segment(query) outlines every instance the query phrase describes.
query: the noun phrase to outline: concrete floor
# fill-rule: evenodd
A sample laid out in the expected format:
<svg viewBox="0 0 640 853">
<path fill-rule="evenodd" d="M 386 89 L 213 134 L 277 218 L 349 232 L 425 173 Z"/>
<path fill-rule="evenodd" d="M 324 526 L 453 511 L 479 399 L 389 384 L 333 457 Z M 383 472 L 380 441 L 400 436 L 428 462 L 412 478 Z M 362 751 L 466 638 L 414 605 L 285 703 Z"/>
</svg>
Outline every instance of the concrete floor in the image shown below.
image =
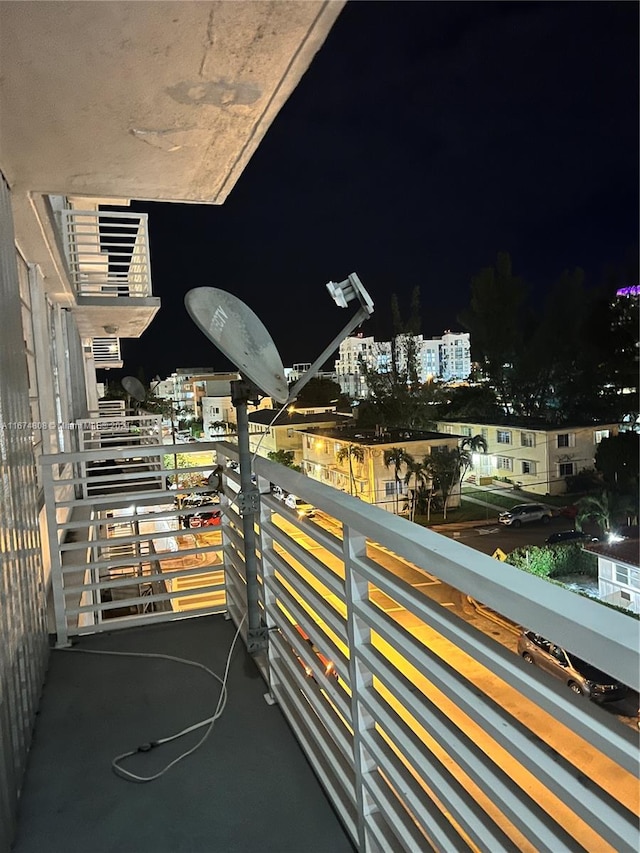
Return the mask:
<svg viewBox="0 0 640 853">
<path fill-rule="evenodd" d="M 278 707 L 265 703 L 266 685 L 240 639 L 230 661 L 227 707 L 203 746 L 155 781 L 144 784 L 119 779 L 111 768 L 112 758 L 151 740 L 166 737 L 214 714 L 220 685 L 203 670 L 172 661 L 53 650 L 22 795 L 14 853 L 238 853 L 351 853 L 355 850 Z M 221 677 L 235 632 L 234 624 L 218 615 L 82 638 L 75 648 L 171 655 L 203 663 Z M 151 775 L 199 741 L 205 728 L 163 746 L 131 757 L 123 765 L 140 775 Z"/>
</svg>

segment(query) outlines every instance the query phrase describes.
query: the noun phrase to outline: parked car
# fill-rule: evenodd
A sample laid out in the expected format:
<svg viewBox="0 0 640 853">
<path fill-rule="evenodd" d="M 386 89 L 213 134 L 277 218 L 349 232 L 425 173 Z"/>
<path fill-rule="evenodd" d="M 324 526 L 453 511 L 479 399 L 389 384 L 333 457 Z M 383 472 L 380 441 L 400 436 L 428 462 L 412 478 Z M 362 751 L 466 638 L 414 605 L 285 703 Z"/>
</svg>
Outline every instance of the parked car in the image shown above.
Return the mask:
<svg viewBox="0 0 640 853">
<path fill-rule="evenodd" d="M 284 501 L 285 505 L 291 509 L 295 510 L 300 518 L 311 518 L 315 517 L 315 508 L 310 504 L 302 499 L 290 494 L 285 497 Z"/>
<path fill-rule="evenodd" d="M 509 510 L 501 513 L 498 519 L 500 523 L 518 528 L 523 524 L 533 522 L 540 521 L 543 523 L 547 523 L 551 520 L 552 512 L 549 508 L 541 504 L 535 503 L 527 503 L 514 506 Z"/>
<path fill-rule="evenodd" d="M 576 694 L 586 696 L 596 702 L 616 701 L 625 697 L 628 689 L 625 685 L 569 652 L 545 639 L 532 631 L 524 631 L 518 638 L 517 651 L 525 661 L 538 666 L 564 682 Z"/>
<path fill-rule="evenodd" d="M 221 525 L 221 510 L 210 512 L 198 512 L 188 517 L 188 527 L 191 529 Z"/>
<path fill-rule="evenodd" d="M 551 534 L 545 541 L 546 544 L 557 544 L 566 542 L 593 541 L 597 541 L 590 535 L 578 530 L 566 530 Z"/>
<path fill-rule="evenodd" d="M 287 498 L 287 494 L 280 486 L 276 484 L 271 484 L 271 492 L 273 496 L 278 500 L 283 501 Z"/>
</svg>

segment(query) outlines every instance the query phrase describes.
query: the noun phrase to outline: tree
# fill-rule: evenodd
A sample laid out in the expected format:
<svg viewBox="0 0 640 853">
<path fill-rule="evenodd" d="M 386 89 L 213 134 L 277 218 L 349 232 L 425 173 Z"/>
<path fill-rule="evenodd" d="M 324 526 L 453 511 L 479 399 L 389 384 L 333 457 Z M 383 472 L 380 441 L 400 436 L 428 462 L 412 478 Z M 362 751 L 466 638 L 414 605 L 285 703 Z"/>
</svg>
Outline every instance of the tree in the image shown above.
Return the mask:
<svg viewBox="0 0 640 853">
<path fill-rule="evenodd" d="M 281 449 L 274 451 L 269 451 L 267 454 L 267 458 L 277 463 L 297 471 L 301 470 L 300 466 L 294 463 L 295 455 L 294 451 L 285 451 Z"/>
<path fill-rule="evenodd" d="M 355 480 L 352 463 L 354 459 L 361 465 L 364 459 L 364 450 L 360 445 L 354 444 L 348 444 L 340 447 L 336 453 L 336 461 L 341 464 L 348 459 L 349 470 L 350 494 L 354 495 L 355 485 Z"/>
<path fill-rule="evenodd" d="M 393 466 L 394 470 L 395 484 L 395 512 L 398 513 L 398 497 L 400 489 L 401 478 L 400 473 L 403 465 L 412 464 L 414 461 L 413 457 L 402 448 L 394 447 L 384 451 L 383 456 L 384 467 L 388 469 Z"/>
<path fill-rule="evenodd" d="M 473 436 L 467 436 L 460 442 L 459 455 L 459 480 L 461 485 L 468 471 L 473 468 L 473 453 L 486 453 L 488 448 L 487 440 L 480 434 Z"/>
<path fill-rule="evenodd" d="M 431 455 L 427 456 L 429 473 L 442 494 L 443 506 L 443 516 L 446 520 L 447 514 L 448 500 L 459 478 L 461 466 L 461 454 L 459 448 L 450 448 L 445 446 L 432 449 Z"/>
<path fill-rule="evenodd" d="M 495 390 L 487 384 L 479 385 L 462 386 L 447 388 L 444 400 L 438 404 L 438 416 L 452 420 L 463 422 L 494 422 L 499 419 L 503 412 L 497 401 Z"/>
<path fill-rule="evenodd" d="M 429 471 L 424 459 L 420 461 L 413 460 L 405 463 L 406 467 L 405 482 L 409 488 L 410 493 L 409 514 L 410 520 L 414 522 L 417 503 L 420 490 L 425 488 L 429 479 Z M 410 485 L 412 478 L 414 483 L 413 491 L 410 489 Z"/>
<path fill-rule="evenodd" d="M 638 475 L 640 463 L 640 436 L 632 430 L 602 439 L 598 447 L 595 458 L 595 468 L 601 472 L 607 488 L 613 492 L 634 495 L 638 494 Z"/>
<path fill-rule="evenodd" d="M 527 289 L 522 279 L 513 274 L 510 255 L 505 252 L 499 252 L 495 266 L 483 268 L 471 281 L 471 298 L 469 308 L 459 316 L 459 320 L 470 333 L 474 361 L 480 362 L 482 369 L 497 391 L 501 403 L 504 407 L 511 399 L 512 385 L 510 375 L 522 338 L 523 321 L 522 315 Z"/>
<path fill-rule="evenodd" d="M 348 411 L 350 408 L 350 402 L 341 392 L 340 385 L 335 381 L 322 377 L 314 377 L 305 385 L 301 389 L 296 399 L 295 404 L 298 408 L 312 407 L 335 406 L 342 411 Z"/>
<path fill-rule="evenodd" d="M 617 521 L 627 520 L 631 512 L 637 515 L 637 508 L 631 498 L 626 495 L 617 495 L 611 492 L 605 491 L 598 495 L 592 495 L 581 498 L 577 503 L 577 512 L 575 520 L 576 529 L 582 529 L 584 522 L 588 520 L 593 520 L 604 534 L 611 533 L 612 525 Z"/>
</svg>

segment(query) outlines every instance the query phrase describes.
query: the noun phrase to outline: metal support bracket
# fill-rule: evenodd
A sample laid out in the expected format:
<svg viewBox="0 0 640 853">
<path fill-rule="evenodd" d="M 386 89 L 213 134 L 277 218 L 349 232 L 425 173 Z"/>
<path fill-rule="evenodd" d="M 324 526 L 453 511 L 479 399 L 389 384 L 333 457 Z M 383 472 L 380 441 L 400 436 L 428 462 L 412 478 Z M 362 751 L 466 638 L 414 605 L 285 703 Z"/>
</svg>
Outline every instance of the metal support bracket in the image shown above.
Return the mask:
<svg viewBox="0 0 640 853">
<path fill-rule="evenodd" d="M 256 488 L 246 492 L 240 491 L 237 495 L 237 499 L 236 500 L 238 509 L 241 516 L 252 514 L 259 512 L 260 504 L 260 495 L 259 490 Z"/>
<path fill-rule="evenodd" d="M 247 633 L 247 650 L 249 654 L 254 654 L 266 650 L 268 646 L 268 630 L 266 626 L 261 626 L 254 629 L 249 629 Z"/>
</svg>

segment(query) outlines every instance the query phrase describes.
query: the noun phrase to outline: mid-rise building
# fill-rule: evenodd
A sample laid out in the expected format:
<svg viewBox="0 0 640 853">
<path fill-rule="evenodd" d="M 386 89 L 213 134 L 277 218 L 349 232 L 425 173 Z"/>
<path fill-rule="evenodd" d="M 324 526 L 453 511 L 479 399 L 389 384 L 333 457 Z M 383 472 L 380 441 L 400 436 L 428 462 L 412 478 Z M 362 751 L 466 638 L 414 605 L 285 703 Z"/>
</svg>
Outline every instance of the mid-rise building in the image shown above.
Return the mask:
<svg viewBox="0 0 640 853">
<path fill-rule="evenodd" d="M 458 437 L 430 431 L 389 429 L 363 430 L 353 426 L 345 426 L 339 429 L 331 428 L 309 429 L 302 436 L 302 471 L 312 478 L 346 492 L 391 512 L 398 513 L 406 506 L 410 483 L 405 480 L 406 466 L 400 465 L 398 469 L 385 463 L 385 452 L 400 449 L 408 454 L 415 460 L 420 460 L 431 454 L 434 449 L 446 448 L 453 449 L 458 448 Z M 459 491 L 454 490 L 448 501 L 448 507 L 458 506 L 460 501 Z"/>
<path fill-rule="evenodd" d="M 378 342 L 372 337 L 365 337 L 361 334 L 349 337 L 341 343 L 335 369 L 342 393 L 354 399 L 365 399 L 369 393 L 366 382 L 364 368 L 380 373 L 388 372 L 391 368 L 392 347 L 395 347 L 395 360 L 399 370 L 406 370 L 407 352 L 409 342 L 413 345 L 418 381 L 424 383 L 434 380 L 446 381 L 467 380 L 471 372 L 470 333 L 446 331 L 441 337 L 426 339 L 421 335 L 414 336 L 400 335 L 391 342 Z"/>
<path fill-rule="evenodd" d="M 619 428 L 617 423 L 590 425 L 543 425 L 525 420 L 506 424 L 499 424 L 472 422 L 455 422 L 442 420 L 437 422 L 438 431 L 447 435 L 455 435 L 463 439 L 481 436 L 486 443 L 487 451 L 473 453 L 473 468 L 468 474 L 473 478 L 493 478 L 510 482 L 526 491 L 543 495 L 557 495 L 566 493 L 567 479 L 583 470 L 593 470 L 595 457 L 598 445 L 602 439 L 617 435 Z"/>
</svg>

